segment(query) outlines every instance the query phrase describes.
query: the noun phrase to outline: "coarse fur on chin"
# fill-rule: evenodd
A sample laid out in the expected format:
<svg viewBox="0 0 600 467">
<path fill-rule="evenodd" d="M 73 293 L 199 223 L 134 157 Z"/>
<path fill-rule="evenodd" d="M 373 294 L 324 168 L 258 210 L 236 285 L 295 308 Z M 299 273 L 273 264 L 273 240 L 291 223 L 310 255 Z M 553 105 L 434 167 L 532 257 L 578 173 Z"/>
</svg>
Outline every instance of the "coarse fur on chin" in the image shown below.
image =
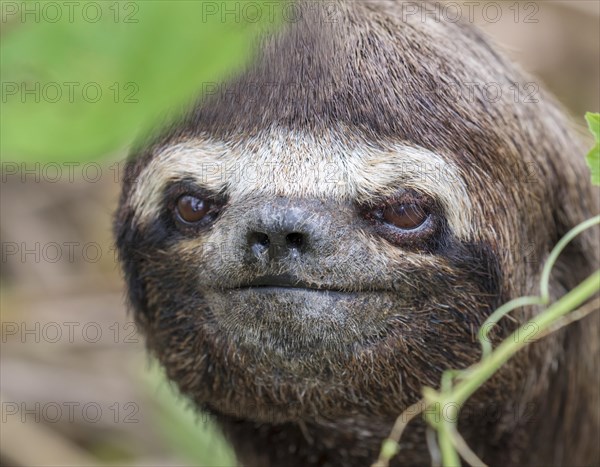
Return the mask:
<svg viewBox="0 0 600 467">
<path fill-rule="evenodd" d="M 481 356 L 476 334 L 481 323 L 501 303 L 522 295 L 537 295 L 541 268 L 553 245 L 573 226 L 598 212 L 598 192 L 591 188 L 581 146 L 558 106 L 543 92 L 535 102 L 516 102 L 508 91 L 493 101 L 467 83 L 496 83 L 504 90 L 527 79 L 469 25 L 402 15 L 402 1 L 338 1 L 336 23 L 323 23 L 324 10 L 302 3 L 303 19 L 262 40 L 256 63 L 227 83 L 227 91 L 215 94 L 141 148 L 130 161 L 114 228 L 132 310 L 145 332 L 149 349 L 163 364 L 169 376 L 199 408 L 214 413 L 244 465 L 366 465 L 374 461 L 397 415 L 421 398 L 422 386 L 437 387 L 443 370 L 466 367 Z M 592 465 L 600 463 L 597 379 L 599 367 L 598 312 L 524 349 L 472 397 L 460 416 L 459 430 L 471 448 L 488 464 Z M 423 240 L 397 242 L 381 234 L 363 211 L 396 196 L 414 192 L 431 199 L 432 233 Z M 272 261 L 254 258 L 245 248 L 249 232 L 274 222 L 308 234 L 312 246 L 301 255 Z M 555 299 L 574 287 L 598 266 L 598 230 L 581 235 L 561 256 L 550 284 Z M 199 230 L 176 227 L 168 200 L 192 187 L 224 205 L 213 223 Z M 408 427 L 395 463 L 409 465 L 430 463 L 423 422 L 415 421 Z M 305 290 L 243 288 L 258 277 L 289 275 L 309 287 Z M 491 336 L 496 342 L 538 310 L 531 307 L 504 319 Z"/>
</svg>

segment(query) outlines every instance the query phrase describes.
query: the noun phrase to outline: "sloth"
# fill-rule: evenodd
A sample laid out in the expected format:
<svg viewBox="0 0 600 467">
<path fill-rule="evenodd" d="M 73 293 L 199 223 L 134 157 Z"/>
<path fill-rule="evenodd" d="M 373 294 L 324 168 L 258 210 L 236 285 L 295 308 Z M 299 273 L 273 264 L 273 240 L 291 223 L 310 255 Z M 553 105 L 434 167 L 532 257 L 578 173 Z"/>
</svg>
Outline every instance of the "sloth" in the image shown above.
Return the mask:
<svg viewBox="0 0 600 467">
<path fill-rule="evenodd" d="M 115 223 L 116 242 L 127 286 L 129 305 L 152 353 L 195 408 L 213 415 L 243 465 L 370 465 L 398 415 L 421 398 L 423 386 L 438 387 L 443 370 L 468 367 L 482 356 L 476 333 L 488 315 L 502 303 L 519 296 L 538 295 L 541 269 L 552 247 L 572 227 L 598 212 L 598 192 L 592 188 L 582 155 L 586 151 L 560 107 L 543 91 L 514 93 L 534 82 L 496 51 L 473 25 L 406 13 L 400 1 L 336 1 L 333 22 L 330 10 L 300 1 L 302 15 L 257 40 L 254 61 L 243 70 L 210 89 L 182 115 L 136 146 L 129 160 Z M 526 347 L 477 392 L 462 409 L 457 428 L 473 451 L 488 465 L 598 465 L 598 312 Z M 552 299 L 559 298 L 591 274 L 598 263 L 597 230 L 578 237 L 561 256 L 550 279 Z M 430 464 L 426 424 L 417 417 L 408 426 L 392 463 L 400 465 Z M 496 344 L 541 309 L 528 306 L 501 320 L 489 337 Z"/>
</svg>

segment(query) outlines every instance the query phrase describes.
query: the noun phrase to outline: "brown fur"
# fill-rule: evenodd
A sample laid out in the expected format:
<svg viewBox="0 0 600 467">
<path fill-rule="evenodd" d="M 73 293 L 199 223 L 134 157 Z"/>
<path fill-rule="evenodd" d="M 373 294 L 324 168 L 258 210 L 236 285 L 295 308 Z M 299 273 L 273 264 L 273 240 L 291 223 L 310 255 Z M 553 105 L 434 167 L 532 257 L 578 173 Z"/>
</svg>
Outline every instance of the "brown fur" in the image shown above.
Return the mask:
<svg viewBox="0 0 600 467">
<path fill-rule="evenodd" d="M 498 305 L 514 297 L 537 294 L 541 267 L 553 245 L 573 226 L 598 212 L 597 191 L 591 189 L 581 147 L 557 105 L 544 93 L 534 102 L 515 102 L 508 90 L 513 82 L 526 83 L 524 75 L 490 47 L 480 33 L 468 25 L 402 18 L 399 1 L 337 2 L 337 23 L 323 23 L 323 9 L 305 7 L 303 20 L 262 41 L 256 64 L 242 75 L 231 79 L 226 92 L 213 96 L 142 149 L 130 163 L 115 227 L 132 306 L 146 333 L 148 345 L 183 392 L 200 407 L 215 414 L 243 463 L 249 465 L 366 465 L 374 460 L 397 415 L 420 398 L 423 385 L 437 386 L 443 369 L 466 367 L 481 354 L 474 335 L 486 316 Z M 470 446 L 486 463 L 501 465 L 598 465 L 598 312 L 526 348 L 470 399 L 458 427 Z M 436 154 L 457 170 L 456 188 L 463 200 L 443 203 L 441 188 L 424 181 L 421 191 L 431 195 L 440 221 L 430 243 L 394 243 L 383 237 L 361 214 L 363 207 L 386 199 L 399 188 L 382 172 L 364 181 L 349 165 L 359 158 L 364 168 L 400 158 L 393 148 L 414 148 L 415 154 Z M 304 177 L 299 188 L 282 182 L 248 184 L 242 193 L 234 173 L 225 174 L 221 186 L 206 193 L 225 204 L 214 223 L 199 232 L 180 231 L 173 226 L 168 202 L 175 183 L 199 183 L 190 160 L 213 160 L 219 149 L 222 159 L 247 164 L 251 158 L 276 159 L 282 167 L 298 170 L 334 146 L 338 175 L 348 183 L 319 194 L 320 183 Z M 276 264 L 250 261 L 244 248 L 246 231 L 295 212 L 295 229 L 303 229 L 315 239 L 313 249 L 294 261 L 288 258 Z M 581 236 L 562 257 L 552 278 L 553 297 L 561 296 L 598 267 L 597 230 Z M 292 273 L 304 283 L 337 288 L 341 296 L 315 292 L 291 292 L 275 296 L 234 290 L 259 276 L 283 273 Z M 397 464 L 429 464 L 423 424 L 416 420 L 405 434 Z M 478 91 L 469 98 L 466 82 L 499 83 L 504 93 L 493 103 Z M 538 310 L 527 308 L 502 321 L 494 337 L 498 340 Z M 168 176 L 156 161 L 182 142 L 193 148 L 170 155 Z M 138 213 L 147 193 L 159 193 L 143 216 Z M 471 211 L 450 222 L 452 208 Z M 449 83 L 464 91 L 458 95 L 449 91 Z"/>
</svg>

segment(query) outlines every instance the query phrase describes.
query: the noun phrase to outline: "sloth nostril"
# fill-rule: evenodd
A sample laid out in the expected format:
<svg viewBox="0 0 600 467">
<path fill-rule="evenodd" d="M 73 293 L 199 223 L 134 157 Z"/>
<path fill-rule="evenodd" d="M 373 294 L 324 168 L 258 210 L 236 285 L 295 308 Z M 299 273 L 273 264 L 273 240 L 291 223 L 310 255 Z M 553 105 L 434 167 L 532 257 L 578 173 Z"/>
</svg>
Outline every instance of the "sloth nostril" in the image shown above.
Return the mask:
<svg viewBox="0 0 600 467">
<path fill-rule="evenodd" d="M 253 252 L 258 256 L 259 256 L 265 251 L 269 248 L 271 242 L 268 235 L 264 233 L 260 232 L 253 232 L 248 235 L 248 242 Z"/>
<path fill-rule="evenodd" d="M 295 249 L 299 249 L 304 246 L 305 240 L 304 234 L 296 232 L 293 232 L 285 236 L 287 247 Z"/>
<path fill-rule="evenodd" d="M 277 260 L 285 258 L 290 254 L 295 258 L 304 251 L 307 245 L 308 239 L 307 235 L 299 232 L 279 231 L 274 230 L 267 233 L 258 231 L 250 231 L 247 235 L 247 243 L 250 250 L 256 258 L 262 259 L 267 252 L 271 260 Z"/>
<path fill-rule="evenodd" d="M 255 233 L 255 242 L 261 245 L 261 246 L 268 247 L 270 244 L 269 236 L 266 234 L 260 232 L 256 232 L 258 233 Z"/>
</svg>

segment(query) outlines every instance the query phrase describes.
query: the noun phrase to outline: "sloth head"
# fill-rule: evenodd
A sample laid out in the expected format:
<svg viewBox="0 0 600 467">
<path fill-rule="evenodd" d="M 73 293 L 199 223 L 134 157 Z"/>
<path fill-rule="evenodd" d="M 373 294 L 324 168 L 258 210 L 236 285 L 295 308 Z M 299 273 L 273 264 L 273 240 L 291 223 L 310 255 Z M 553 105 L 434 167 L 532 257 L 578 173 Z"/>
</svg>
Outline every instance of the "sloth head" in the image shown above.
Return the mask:
<svg viewBox="0 0 600 467">
<path fill-rule="evenodd" d="M 489 313 L 504 300 L 533 291 L 543 260 L 555 242 L 571 226 L 591 212 L 587 185 L 576 181 L 583 173 L 576 148 L 558 111 L 539 90 L 533 97 L 525 90 L 526 80 L 473 30 L 462 25 L 402 17 L 395 2 L 347 2 L 338 4 L 337 22 L 327 23 L 316 9 L 307 9 L 301 20 L 261 40 L 257 59 L 244 73 L 209 91 L 202 103 L 139 150 L 129 163 L 116 224 L 117 243 L 127 280 L 131 305 L 147 336 L 148 345 L 165 366 L 170 377 L 201 406 L 225 414 L 265 421 L 396 413 L 418 399 L 422 385 L 436 385 L 443 369 L 463 367 L 478 358 L 477 330 Z M 507 373 L 495 392 L 504 398 L 520 375 Z M 568 279 L 556 278 L 557 287 L 569 288 Z M 501 336 L 510 325 L 497 329 Z"/>
</svg>

